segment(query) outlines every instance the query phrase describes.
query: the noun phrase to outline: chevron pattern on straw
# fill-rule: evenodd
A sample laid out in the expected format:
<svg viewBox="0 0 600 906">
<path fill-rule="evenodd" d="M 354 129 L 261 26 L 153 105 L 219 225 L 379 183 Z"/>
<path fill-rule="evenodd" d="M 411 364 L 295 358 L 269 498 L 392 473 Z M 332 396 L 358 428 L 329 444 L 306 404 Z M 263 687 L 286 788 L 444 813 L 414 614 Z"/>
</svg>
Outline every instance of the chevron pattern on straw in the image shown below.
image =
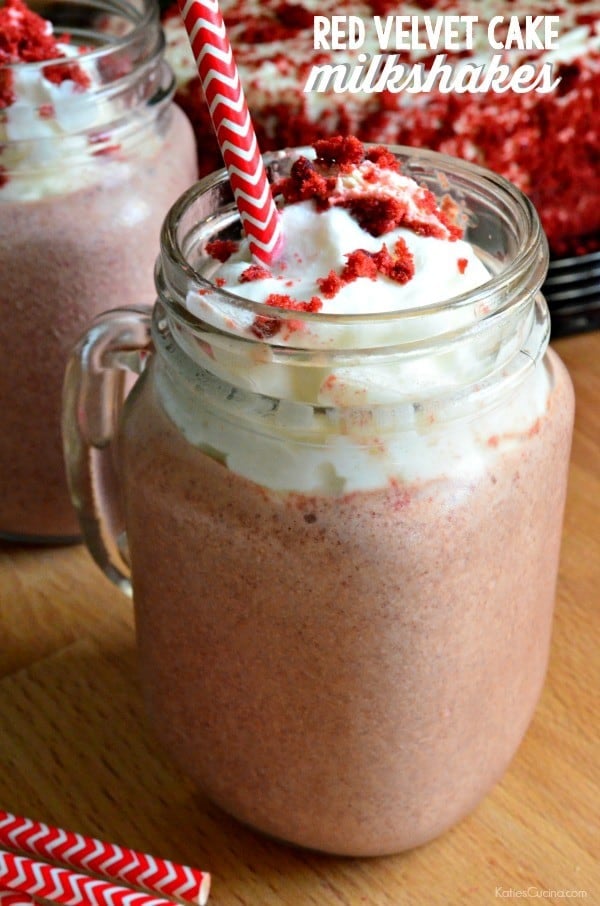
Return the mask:
<svg viewBox="0 0 600 906">
<path fill-rule="evenodd" d="M 0 887 L 43 899 L 65 906 L 115 906 L 173 906 L 172 901 L 104 881 L 57 866 L 35 861 L 29 858 L 0 850 Z"/>
<path fill-rule="evenodd" d="M 175 897 L 202 906 L 206 903 L 211 879 L 208 874 L 197 869 L 175 863 L 70 831 L 46 825 L 28 818 L 16 816 L 0 810 L 0 845 L 44 858 L 107 878 L 120 880 L 171 897 Z M 1 902 L 0 906 L 11 906 Z"/>
<path fill-rule="evenodd" d="M 0 890 L 0 906 L 34 906 L 35 902 L 31 896 L 8 890 L 9 891 Z"/>
<path fill-rule="evenodd" d="M 214 0 L 180 0 L 180 9 L 194 55 L 209 112 L 228 173 L 242 222 L 254 257 L 267 264 L 274 260 L 281 242 L 281 233 L 279 216 L 273 200 L 237 69 L 218 3 Z"/>
</svg>

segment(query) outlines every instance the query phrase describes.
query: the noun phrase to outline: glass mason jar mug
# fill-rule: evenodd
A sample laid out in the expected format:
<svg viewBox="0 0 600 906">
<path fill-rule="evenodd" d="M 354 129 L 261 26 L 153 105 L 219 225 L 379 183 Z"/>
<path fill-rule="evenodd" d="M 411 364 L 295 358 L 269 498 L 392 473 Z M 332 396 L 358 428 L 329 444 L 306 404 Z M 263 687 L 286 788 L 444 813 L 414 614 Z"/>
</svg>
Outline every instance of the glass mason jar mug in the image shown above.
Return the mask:
<svg viewBox="0 0 600 906">
<path fill-rule="evenodd" d="M 540 694 L 547 664 L 573 414 L 572 389 L 566 370 L 548 346 L 548 311 L 539 290 L 547 264 L 546 244 L 532 205 L 504 180 L 480 168 L 433 153 L 396 148 L 405 172 L 440 195 L 450 193 L 468 219 L 466 235 L 492 274 L 481 288 L 441 304 L 384 314 L 336 315 L 277 310 L 276 318 L 309 328 L 290 331 L 288 344 L 240 333 L 235 325 L 274 315 L 273 308 L 227 294 L 202 276 L 207 239 L 234 235 L 240 227 L 226 176 L 222 172 L 202 181 L 176 203 L 165 222 L 157 276 L 158 297 L 152 317 L 143 310 L 116 310 L 96 320 L 73 354 L 65 383 L 64 437 L 70 480 L 87 544 L 103 570 L 126 591 L 133 587 L 142 678 L 147 706 L 159 737 L 177 761 L 216 803 L 246 823 L 289 842 L 339 854 L 370 855 L 400 851 L 435 837 L 471 810 L 501 776 L 520 743 Z M 357 391 L 353 402 L 325 400 L 325 389 L 340 380 Z M 267 156 L 273 178 L 286 173 L 299 151 Z M 130 370 L 142 373 L 120 413 L 120 388 Z M 206 319 L 191 311 L 193 299 L 210 299 Z M 311 335 L 327 341 L 293 346 Z"/>
<path fill-rule="evenodd" d="M 0 537 L 33 540 L 65 540 L 80 532 L 65 480 L 60 431 L 61 390 L 66 360 L 75 341 L 92 317 L 114 305 L 128 305 L 153 291 L 153 270 L 162 221 L 170 205 L 197 177 L 195 144 L 188 120 L 172 102 L 175 79 L 163 59 L 164 42 L 156 7 L 150 0 L 50 0 L 39 7 L 53 28 L 63 54 L 67 45 L 82 51 L 66 58 L 0 66 L 0 82 L 5 90 L 0 117 L 0 387 L 3 426 L 0 435 Z M 22 13 L 12 10 L 15 24 Z M 70 46 L 60 36 L 70 34 Z"/>
</svg>

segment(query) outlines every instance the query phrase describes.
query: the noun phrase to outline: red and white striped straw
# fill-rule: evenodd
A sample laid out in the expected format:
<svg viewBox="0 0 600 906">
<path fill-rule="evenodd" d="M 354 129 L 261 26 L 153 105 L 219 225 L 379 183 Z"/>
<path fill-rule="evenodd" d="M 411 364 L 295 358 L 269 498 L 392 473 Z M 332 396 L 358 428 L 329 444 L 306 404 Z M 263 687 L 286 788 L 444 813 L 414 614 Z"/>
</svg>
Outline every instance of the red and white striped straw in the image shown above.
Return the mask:
<svg viewBox="0 0 600 906">
<path fill-rule="evenodd" d="M 172 901 L 82 874 L 63 867 L 33 860 L 28 857 L 0 850 L 0 886 L 33 897 L 45 899 L 62 906 L 80 906 L 84 903 L 88 906 L 173 906 Z"/>
<path fill-rule="evenodd" d="M 36 898 L 46 899 L 61 906 L 144 906 L 173 906 L 172 900 L 146 893 L 73 871 L 67 868 L 33 860 L 28 857 L 0 850 L 0 886 L 21 894 Z"/>
<path fill-rule="evenodd" d="M 271 191 L 230 44 L 217 0 L 179 0 L 180 10 L 196 62 L 201 83 L 219 146 L 226 166 L 237 205 L 253 256 L 264 264 L 270 264 L 276 258 L 282 242 L 281 224 Z"/>
<path fill-rule="evenodd" d="M 0 890 L 0 906 L 32 906 L 35 904 L 35 900 L 31 896 L 13 891 Z"/>
<path fill-rule="evenodd" d="M 44 858 L 107 878 L 126 882 L 166 896 L 171 896 L 202 906 L 207 902 L 210 886 L 210 875 L 203 871 L 82 835 L 74 832 L 50 826 L 0 810 L 0 845 L 26 853 Z M 12 906 L 1 902 L 0 906 Z"/>
</svg>

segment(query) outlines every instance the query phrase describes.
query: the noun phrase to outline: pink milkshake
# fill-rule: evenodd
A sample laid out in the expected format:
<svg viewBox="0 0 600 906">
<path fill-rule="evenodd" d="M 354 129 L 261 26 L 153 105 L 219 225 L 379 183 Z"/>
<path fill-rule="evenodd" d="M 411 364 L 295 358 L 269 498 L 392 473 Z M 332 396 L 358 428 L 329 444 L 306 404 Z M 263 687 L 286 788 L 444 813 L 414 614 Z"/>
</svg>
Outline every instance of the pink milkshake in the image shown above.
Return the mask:
<svg viewBox="0 0 600 906">
<path fill-rule="evenodd" d="M 0 13 L 4 17 L 0 47 L 0 77 L 3 88 L 0 108 L 0 304 L 3 314 L 0 330 L 0 397 L 2 404 L 0 443 L 0 535 L 35 540 L 58 540 L 78 536 L 79 529 L 66 486 L 60 436 L 61 387 L 68 350 L 93 316 L 115 305 L 148 302 L 152 294 L 154 262 L 162 220 L 172 202 L 196 177 L 194 141 L 186 117 L 172 103 L 171 75 L 162 61 L 162 36 L 152 7 L 107 16 L 82 4 L 71 9 L 69 21 L 55 26 L 26 9 L 18 0 L 11 0 Z M 61 40 L 60 29 L 79 33 L 78 44 Z M 92 31 L 101 32 L 107 43 L 92 38 Z"/>
<path fill-rule="evenodd" d="M 163 240 L 152 334 L 154 355 L 124 408 L 115 446 L 92 471 L 75 400 L 84 413 L 101 411 L 117 431 L 108 390 L 85 391 L 85 380 L 100 377 L 77 352 L 70 365 L 66 446 L 73 486 L 82 489 L 80 513 L 92 551 L 107 573 L 126 585 L 127 558 L 120 529 L 127 530 L 143 687 L 152 724 L 164 746 L 212 800 L 245 823 L 288 842 L 344 855 L 375 855 L 400 851 L 429 841 L 471 811 L 505 771 L 528 726 L 543 684 L 548 656 L 573 414 L 572 386 L 563 365 L 548 349 L 548 312 L 539 291 L 548 254 L 536 214 L 525 198 L 497 176 L 443 156 L 407 150 L 396 155 L 346 139 L 316 144 L 316 153 L 277 155 L 272 162 L 286 239 L 284 255 L 269 268 L 255 265 L 233 227 L 225 177 L 206 179 L 173 208 Z M 144 315 L 106 315 L 95 342 L 119 359 L 123 338 L 138 328 L 140 348 L 149 342 Z M 116 456 L 125 506 L 123 521 L 103 482 Z M 85 497 L 90 478 L 100 482 L 98 501 Z"/>
</svg>

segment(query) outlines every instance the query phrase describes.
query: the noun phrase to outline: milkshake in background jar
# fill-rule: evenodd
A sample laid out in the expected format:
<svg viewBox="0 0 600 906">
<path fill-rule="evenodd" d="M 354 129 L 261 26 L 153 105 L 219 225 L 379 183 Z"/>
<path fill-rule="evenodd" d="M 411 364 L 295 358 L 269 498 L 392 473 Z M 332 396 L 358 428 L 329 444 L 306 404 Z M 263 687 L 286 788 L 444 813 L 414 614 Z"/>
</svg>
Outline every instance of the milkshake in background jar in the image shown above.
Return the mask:
<svg viewBox="0 0 600 906">
<path fill-rule="evenodd" d="M 179 199 L 164 224 L 154 317 L 128 309 L 106 314 L 94 324 L 76 350 L 67 372 L 64 423 L 68 470 L 86 541 L 104 571 L 127 591 L 131 566 L 141 671 L 147 708 L 162 744 L 209 797 L 240 820 L 279 839 L 333 853 L 363 856 L 397 852 L 431 840 L 469 812 L 501 777 L 526 731 L 541 690 L 547 665 L 573 414 L 573 394 L 567 371 L 548 346 L 548 311 L 539 290 L 547 265 L 547 247 L 536 213 L 527 199 L 500 177 L 470 164 L 416 149 L 365 149 L 354 139 L 337 139 L 307 149 L 266 156 L 283 210 L 284 253 L 270 269 L 251 262 L 224 171 L 204 180 Z M 120 375 L 145 366 L 120 416 L 114 393 Z M 125 515 L 115 490 L 117 461 Z"/>
<path fill-rule="evenodd" d="M 0 10 L 0 400 L 0 537 L 27 540 L 67 540 L 80 530 L 67 492 L 60 438 L 60 406 L 62 379 L 69 350 L 91 317 L 107 309 L 148 299 L 153 287 L 153 270 L 162 220 L 171 204 L 196 178 L 195 148 L 190 127 L 183 113 L 172 103 L 173 78 L 163 59 L 163 39 L 154 4 L 52 0 L 40 6 L 45 20 L 18 0 L 9 0 Z"/>
</svg>

